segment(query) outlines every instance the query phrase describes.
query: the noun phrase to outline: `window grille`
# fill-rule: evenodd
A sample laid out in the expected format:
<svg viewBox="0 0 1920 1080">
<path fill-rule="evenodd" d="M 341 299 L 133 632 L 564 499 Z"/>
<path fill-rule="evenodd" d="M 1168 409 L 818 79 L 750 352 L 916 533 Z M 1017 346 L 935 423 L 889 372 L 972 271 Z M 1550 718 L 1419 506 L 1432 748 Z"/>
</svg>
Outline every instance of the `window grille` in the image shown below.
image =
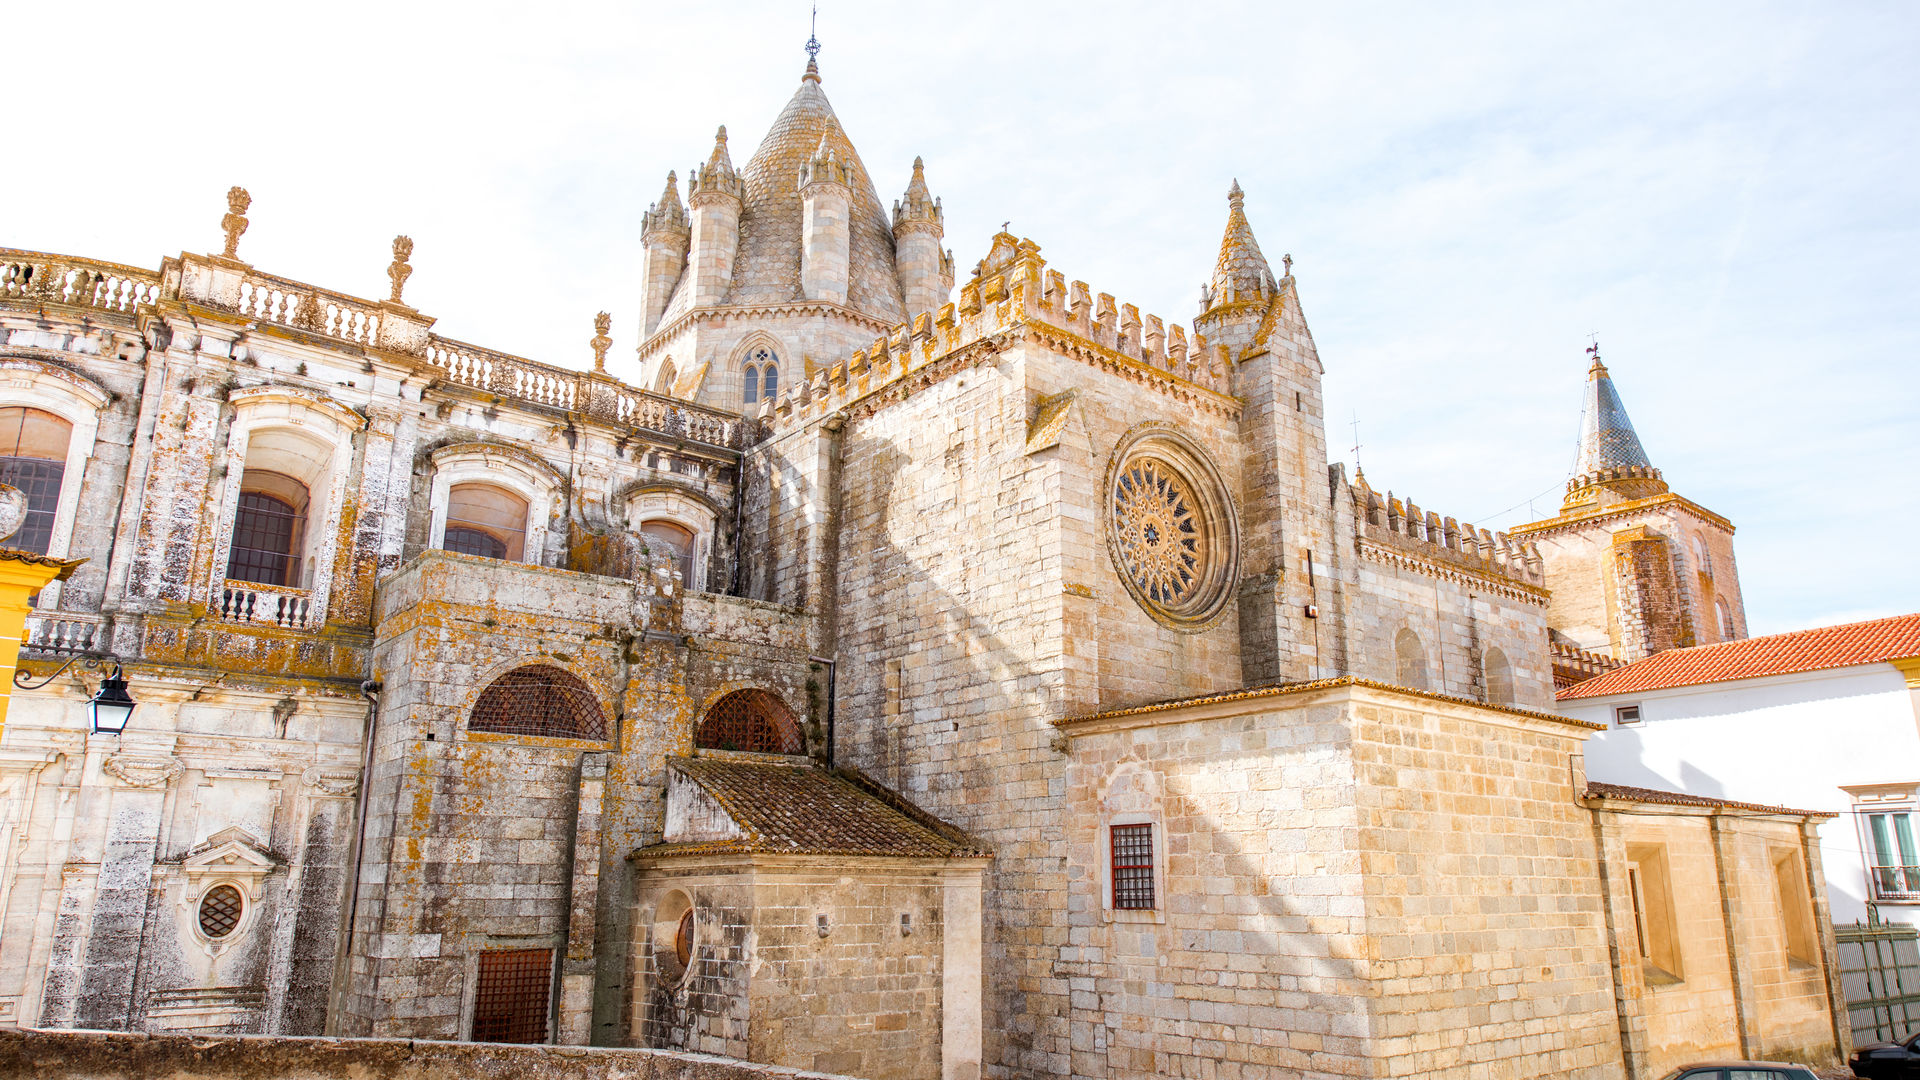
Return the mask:
<svg viewBox="0 0 1920 1080">
<path fill-rule="evenodd" d="M 19 488 L 27 498 L 27 512 L 17 532 L 6 545 L 40 554 L 48 553 L 64 474 L 65 458 L 72 429 L 70 424 L 49 412 L 21 407 L 0 408 L 0 482 Z"/>
<path fill-rule="evenodd" d="M 496 559 L 506 559 L 507 543 L 486 532 L 461 526 L 450 525 L 445 528 L 443 548 L 447 551 Z"/>
<path fill-rule="evenodd" d="M 1151 909 L 1155 908 L 1152 826 L 1148 824 L 1111 826 L 1113 907 L 1117 909 Z"/>
<path fill-rule="evenodd" d="M 243 912 L 243 900 L 238 890 L 231 885 L 221 884 L 209 890 L 202 899 L 198 913 L 198 921 L 201 932 L 211 939 L 222 939 L 235 931 Z"/>
<path fill-rule="evenodd" d="M 478 1042 L 545 1043 L 548 1039 L 548 1023 L 552 994 L 552 949 L 547 949 L 487 950 L 480 954 L 471 1039 Z"/>
<path fill-rule="evenodd" d="M 583 681 L 567 671 L 547 665 L 530 665 L 507 672 L 487 687 L 475 702 L 469 721 L 469 730 L 531 736 L 603 740 L 608 737 L 605 720 L 597 698 Z"/>
<path fill-rule="evenodd" d="M 301 520 L 293 505 L 273 496 L 258 492 L 242 492 L 236 516 L 227 578 L 234 580 L 280 586 L 291 585 L 297 562 L 294 553 Z"/>
<path fill-rule="evenodd" d="M 777 695 L 762 689 L 748 689 L 730 693 L 715 703 L 702 720 L 696 732 L 695 743 L 697 748 L 798 755 L 806 752 L 797 719 Z"/>
</svg>

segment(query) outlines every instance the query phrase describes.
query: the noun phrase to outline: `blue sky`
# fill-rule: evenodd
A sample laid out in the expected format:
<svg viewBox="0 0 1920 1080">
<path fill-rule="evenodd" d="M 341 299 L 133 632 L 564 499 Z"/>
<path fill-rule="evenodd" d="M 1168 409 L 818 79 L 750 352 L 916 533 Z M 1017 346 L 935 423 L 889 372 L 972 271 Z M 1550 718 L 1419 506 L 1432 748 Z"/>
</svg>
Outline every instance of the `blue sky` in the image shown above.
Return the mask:
<svg viewBox="0 0 1920 1080">
<path fill-rule="evenodd" d="M 1501 528 L 1555 510 L 1572 459 L 1588 332 L 1594 331 L 1649 454 L 1679 492 L 1732 519 L 1751 628 L 1756 634 L 1920 609 L 1920 500 L 1913 485 L 1920 437 L 1920 254 L 1920 6 L 1893 4 L 1234 5 L 834 4 L 820 14 L 824 86 L 887 201 L 904 189 L 914 155 L 923 155 L 963 271 L 1003 219 L 1039 243 L 1053 267 L 1171 320 L 1189 323 L 1218 246 L 1229 182 L 1240 179 L 1255 232 L 1272 261 L 1289 252 L 1326 370 L 1330 442 L 1348 460 L 1355 416 L 1369 481 L 1459 519 Z M 639 218 L 665 177 L 704 159 L 722 122 L 742 163 L 797 83 L 807 29 L 805 3 L 473 5 L 194 6 L 40 5 L 9 15 L 15 130 L 0 177 L 0 243 L 152 266 L 180 249 L 217 250 L 225 188 L 245 184 L 256 197 L 241 254 L 265 270 L 366 296 L 383 296 L 390 237 L 404 231 L 417 241 L 408 298 L 450 335 L 559 364 L 585 366 L 593 312 L 614 311 L 617 358 L 636 345 Z"/>
</svg>

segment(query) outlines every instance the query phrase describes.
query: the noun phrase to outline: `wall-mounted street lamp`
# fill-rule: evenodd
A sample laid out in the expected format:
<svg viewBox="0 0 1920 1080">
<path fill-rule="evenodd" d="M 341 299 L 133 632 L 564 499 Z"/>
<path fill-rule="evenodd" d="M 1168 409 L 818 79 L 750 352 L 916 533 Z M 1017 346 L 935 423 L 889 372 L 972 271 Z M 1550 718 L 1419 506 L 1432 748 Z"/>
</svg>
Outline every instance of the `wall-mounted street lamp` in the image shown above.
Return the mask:
<svg viewBox="0 0 1920 1080">
<path fill-rule="evenodd" d="M 20 689 L 36 690 L 47 686 L 76 663 L 87 670 L 107 673 L 96 693 L 87 703 L 92 729 L 96 733 L 119 734 L 124 731 L 137 704 L 129 694 L 121 663 L 112 657 L 89 657 L 75 656 L 70 658 L 49 676 L 35 683 L 29 670 L 22 668 L 15 670 L 13 684 Z"/>
</svg>

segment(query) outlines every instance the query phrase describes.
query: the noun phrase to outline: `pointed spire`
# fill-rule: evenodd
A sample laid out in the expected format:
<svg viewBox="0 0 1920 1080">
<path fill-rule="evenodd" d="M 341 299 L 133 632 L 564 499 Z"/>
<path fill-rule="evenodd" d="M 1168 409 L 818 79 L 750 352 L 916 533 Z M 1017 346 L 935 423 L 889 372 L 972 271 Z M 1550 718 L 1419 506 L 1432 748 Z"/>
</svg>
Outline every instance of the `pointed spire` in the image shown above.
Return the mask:
<svg viewBox="0 0 1920 1080">
<path fill-rule="evenodd" d="M 702 173 L 703 178 L 708 177 L 718 178 L 723 177 L 731 179 L 735 174 L 727 147 L 727 135 L 725 125 L 720 125 L 717 131 L 714 149 Z"/>
<path fill-rule="evenodd" d="M 670 170 L 660 200 L 649 207 L 642 220 L 643 230 L 643 241 L 649 237 L 675 231 L 685 231 L 689 226 L 687 213 L 681 201 L 677 188 L 677 175 Z"/>
<path fill-rule="evenodd" d="M 742 196 L 742 184 L 732 165 L 727 146 L 727 136 L 725 126 L 721 124 L 716 133 L 714 148 L 705 166 L 696 169 L 689 185 L 689 198 L 715 193 L 732 196 L 737 199 Z"/>
<path fill-rule="evenodd" d="M 1229 215 L 1214 273 L 1206 294 L 1211 305 L 1256 299 L 1272 290 L 1274 278 L 1271 269 L 1260 249 L 1244 211 L 1244 194 L 1236 179 L 1228 192 Z"/>
<path fill-rule="evenodd" d="M 901 199 L 895 202 L 893 208 L 893 222 L 896 232 L 909 223 L 929 222 L 939 226 L 943 215 L 939 200 L 932 197 L 925 179 L 923 160 L 918 156 L 914 159 L 911 179 Z"/>
<path fill-rule="evenodd" d="M 1581 496 L 1594 488 L 1608 488 L 1627 498 L 1641 498 L 1667 491 L 1659 470 L 1653 467 L 1638 437 L 1605 365 L 1601 362 L 1597 342 L 1587 350 L 1592 359 L 1583 400 L 1580 443 L 1566 505 L 1590 501 L 1593 495 Z"/>
<path fill-rule="evenodd" d="M 817 39 L 817 4 L 813 9 L 810 21 L 810 36 L 804 48 L 809 57 L 803 81 L 810 81 L 819 84 L 820 78 L 817 63 L 817 56 L 821 48 L 820 43 Z"/>
</svg>

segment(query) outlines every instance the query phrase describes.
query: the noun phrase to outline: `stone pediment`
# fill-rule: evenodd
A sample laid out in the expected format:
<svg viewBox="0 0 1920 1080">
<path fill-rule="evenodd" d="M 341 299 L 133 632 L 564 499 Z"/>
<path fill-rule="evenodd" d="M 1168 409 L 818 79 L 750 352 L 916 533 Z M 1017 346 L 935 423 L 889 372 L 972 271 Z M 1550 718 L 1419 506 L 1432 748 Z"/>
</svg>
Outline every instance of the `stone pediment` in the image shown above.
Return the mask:
<svg viewBox="0 0 1920 1080">
<path fill-rule="evenodd" d="M 202 845 L 177 860 L 179 871 L 187 880 L 187 902 L 193 904 L 208 885 L 224 879 L 244 885 L 250 899 L 258 900 L 264 879 L 283 866 L 283 860 L 276 856 L 243 827 L 233 826 L 215 833 Z"/>
</svg>

